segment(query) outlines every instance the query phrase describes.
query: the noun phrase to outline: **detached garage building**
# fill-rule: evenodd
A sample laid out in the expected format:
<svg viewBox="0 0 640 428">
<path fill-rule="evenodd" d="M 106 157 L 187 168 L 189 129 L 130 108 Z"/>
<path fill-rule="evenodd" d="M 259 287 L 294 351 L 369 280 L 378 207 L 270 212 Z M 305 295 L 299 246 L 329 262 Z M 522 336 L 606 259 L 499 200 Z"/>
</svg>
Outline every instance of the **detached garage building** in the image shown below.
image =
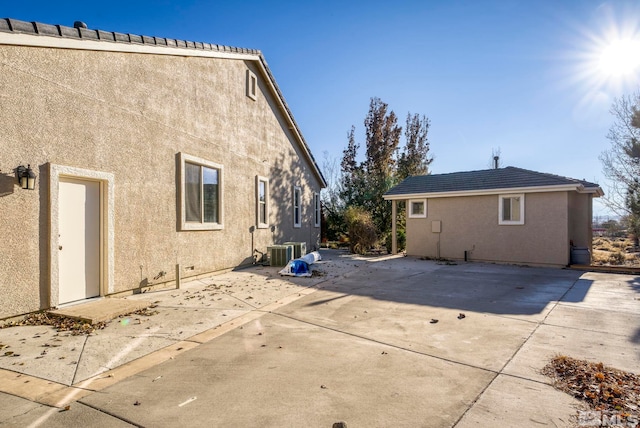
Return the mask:
<svg viewBox="0 0 640 428">
<path fill-rule="evenodd" d="M 407 254 L 413 256 L 535 265 L 565 266 L 571 263 L 571 248 L 585 248 L 591 250 L 592 232 L 592 198 L 602 196 L 603 190 L 595 183 L 512 167 L 494 169 L 410 177 L 386 193 L 384 199 L 392 201 L 393 219 L 397 217 L 397 201 L 406 201 L 406 230 Z M 394 219 L 393 234 L 395 238 L 396 223 Z M 394 252 L 398 249 L 394 241 Z"/>
</svg>

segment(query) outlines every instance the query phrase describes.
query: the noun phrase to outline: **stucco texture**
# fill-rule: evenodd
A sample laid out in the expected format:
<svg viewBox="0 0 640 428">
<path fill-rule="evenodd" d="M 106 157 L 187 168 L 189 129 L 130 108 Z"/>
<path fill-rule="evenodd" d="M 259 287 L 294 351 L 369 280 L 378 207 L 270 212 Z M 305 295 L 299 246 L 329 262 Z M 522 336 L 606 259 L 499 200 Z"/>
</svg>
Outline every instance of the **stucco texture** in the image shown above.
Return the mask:
<svg viewBox="0 0 640 428">
<path fill-rule="evenodd" d="M 469 260 L 535 265 L 565 266 L 569 263 L 571 239 L 576 245 L 591 246 L 584 231 L 590 229 L 585 222 L 590 215 L 587 205 L 590 205 L 589 195 L 580 195 L 575 192 L 555 192 L 526 193 L 524 205 L 524 225 L 500 225 L 498 219 L 499 195 L 489 195 L 434 198 L 427 199 L 427 217 L 423 219 L 407 218 L 407 254 L 416 256 L 437 257 L 460 260 L 465 258 L 465 250 Z M 441 221 L 441 233 L 432 233 L 432 223 L 435 220 Z"/>
<path fill-rule="evenodd" d="M 175 264 L 192 267 L 185 275 L 194 275 L 251 263 L 255 248 L 264 252 L 269 244 L 290 241 L 304 241 L 311 250 L 319 240 L 320 229 L 314 226 L 312 200 L 321 185 L 282 114 L 281 108 L 255 61 L 244 60 L 11 46 L 0 46 L 0 142 L 3 151 L 0 179 L 0 261 L 0 318 L 48 307 L 51 301 L 49 270 L 49 204 L 48 173 L 51 164 L 97 171 L 114 176 L 114 292 L 134 289 L 147 284 L 175 279 Z M 180 152 L 223 165 L 224 229 L 211 231 L 180 231 L 179 166 Z M 269 229 L 256 229 L 256 179 L 258 175 L 269 179 Z M 30 163 L 38 177 L 35 191 L 19 190 L 13 171 L 17 165 Z M 293 186 L 302 187 L 302 228 L 293 228 L 292 203 Z M 246 69 L 258 75 L 258 97 L 255 101 L 246 95 Z"/>
</svg>

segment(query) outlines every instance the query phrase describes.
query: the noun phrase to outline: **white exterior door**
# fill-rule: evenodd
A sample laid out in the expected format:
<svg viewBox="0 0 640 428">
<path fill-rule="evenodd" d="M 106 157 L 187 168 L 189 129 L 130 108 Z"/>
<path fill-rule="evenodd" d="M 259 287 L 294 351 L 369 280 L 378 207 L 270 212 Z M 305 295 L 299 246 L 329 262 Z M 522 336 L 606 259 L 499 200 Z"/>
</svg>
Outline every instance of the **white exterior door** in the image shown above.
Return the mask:
<svg viewBox="0 0 640 428">
<path fill-rule="evenodd" d="M 59 235 L 58 257 L 59 277 L 59 304 L 63 304 L 93 297 L 100 295 L 100 227 L 101 223 L 100 214 L 100 182 L 61 177 L 59 181 L 58 231 Z"/>
</svg>

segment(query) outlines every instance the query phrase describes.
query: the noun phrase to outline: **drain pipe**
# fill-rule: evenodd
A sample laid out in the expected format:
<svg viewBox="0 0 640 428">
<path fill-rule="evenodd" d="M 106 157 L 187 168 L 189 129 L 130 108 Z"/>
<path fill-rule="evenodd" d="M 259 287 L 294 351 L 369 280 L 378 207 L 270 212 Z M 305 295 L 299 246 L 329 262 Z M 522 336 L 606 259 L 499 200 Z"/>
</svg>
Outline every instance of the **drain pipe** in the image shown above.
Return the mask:
<svg viewBox="0 0 640 428">
<path fill-rule="evenodd" d="M 467 262 L 470 258 L 471 253 L 475 250 L 475 245 L 474 243 L 471 250 L 464 250 L 464 261 Z"/>
</svg>

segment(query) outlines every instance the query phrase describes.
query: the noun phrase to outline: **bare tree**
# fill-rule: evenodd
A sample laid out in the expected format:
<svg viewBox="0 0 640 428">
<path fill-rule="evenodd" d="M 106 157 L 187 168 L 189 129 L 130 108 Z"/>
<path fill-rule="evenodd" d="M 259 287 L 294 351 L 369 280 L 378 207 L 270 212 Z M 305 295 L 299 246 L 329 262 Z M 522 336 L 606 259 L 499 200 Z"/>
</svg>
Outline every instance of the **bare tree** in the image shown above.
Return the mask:
<svg viewBox="0 0 640 428">
<path fill-rule="evenodd" d="M 609 112 L 614 116 L 614 122 L 607 135 L 610 145 L 609 149 L 601 153 L 600 157 L 603 167 L 603 174 L 608 179 L 607 193 L 603 199 L 606 205 L 618 215 L 629 215 L 630 211 L 627 201 L 630 192 L 637 188 L 640 177 L 640 91 L 633 94 L 615 100 Z"/>
<path fill-rule="evenodd" d="M 345 228 L 343 217 L 343 213 L 345 208 L 341 193 L 342 188 L 341 173 L 336 158 L 330 156 L 329 151 L 324 151 L 323 156 L 322 169 L 327 183 L 327 187 L 321 191 L 322 212 L 326 222 L 323 226 L 323 235 L 332 241 L 338 239 L 339 235 Z"/>
<path fill-rule="evenodd" d="M 326 188 L 323 189 L 321 193 L 321 199 L 323 206 L 329 209 L 342 205 L 342 201 L 340 195 L 341 184 L 340 179 L 340 172 L 336 158 L 331 156 L 327 150 L 323 151 L 322 169 L 323 175 L 327 184 Z"/>
</svg>

